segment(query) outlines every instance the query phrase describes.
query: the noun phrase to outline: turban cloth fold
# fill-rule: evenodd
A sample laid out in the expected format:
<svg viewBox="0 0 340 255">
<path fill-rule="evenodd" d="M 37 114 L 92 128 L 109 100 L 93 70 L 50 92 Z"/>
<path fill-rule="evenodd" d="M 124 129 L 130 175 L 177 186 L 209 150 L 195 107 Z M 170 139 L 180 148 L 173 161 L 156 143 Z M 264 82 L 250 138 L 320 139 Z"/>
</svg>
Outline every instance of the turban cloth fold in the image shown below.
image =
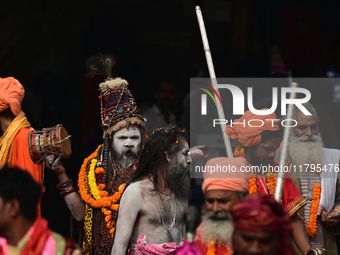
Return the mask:
<svg viewBox="0 0 340 255">
<path fill-rule="evenodd" d="M 289 238 L 289 234 L 292 230 L 291 225 L 291 218 L 285 206 L 277 202 L 273 197 L 263 193 L 259 192 L 249 196 L 239 201 L 233 208 L 231 213 L 235 224 L 235 228 L 244 231 L 255 232 L 260 231 L 277 233 L 282 235 L 280 239 L 281 243 L 278 255 L 291 255 L 295 254 L 294 250 L 291 245 Z"/>
<path fill-rule="evenodd" d="M 258 145 L 260 142 L 262 137 L 261 133 L 264 131 L 275 131 L 279 130 L 279 125 L 276 114 L 274 113 L 267 115 L 256 115 L 249 111 L 246 111 L 244 115 L 239 119 L 233 121 L 233 126 L 227 125 L 226 132 L 231 139 L 238 139 L 241 144 L 246 147 L 250 147 Z M 266 108 L 260 110 L 267 110 Z"/>
<path fill-rule="evenodd" d="M 213 158 L 208 161 L 205 166 L 206 172 L 204 172 L 204 180 L 202 186 L 202 190 L 205 195 L 208 190 L 229 190 L 239 192 L 244 192 L 248 191 L 248 174 L 246 171 L 245 167 L 249 165 L 246 159 L 241 157 L 237 158 L 217 157 L 218 158 Z M 208 169 L 213 170 L 214 168 L 214 172 L 208 171 Z M 241 169 L 242 165 L 245 168 Z"/>
<path fill-rule="evenodd" d="M 13 114 L 16 116 L 21 112 L 21 103 L 24 97 L 25 93 L 25 91 L 23 87 L 19 81 L 12 77 L 7 77 L 9 78 L 0 78 L 0 113 L 8 108 L 10 108 Z"/>
<path fill-rule="evenodd" d="M 277 202 L 273 197 L 260 192 L 253 195 L 251 195 L 240 201 L 236 204 L 232 211 L 232 215 L 234 220 L 235 226 L 239 229 L 247 231 L 255 231 L 278 232 L 290 232 L 291 228 L 290 224 L 291 218 L 285 206 Z"/>
</svg>

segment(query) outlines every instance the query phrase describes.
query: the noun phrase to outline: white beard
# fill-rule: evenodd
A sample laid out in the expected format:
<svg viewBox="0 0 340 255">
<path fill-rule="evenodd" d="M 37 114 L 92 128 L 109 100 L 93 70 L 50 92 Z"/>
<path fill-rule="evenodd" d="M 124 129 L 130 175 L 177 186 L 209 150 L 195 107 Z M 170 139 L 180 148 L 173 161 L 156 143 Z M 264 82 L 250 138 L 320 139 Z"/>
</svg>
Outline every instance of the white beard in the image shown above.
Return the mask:
<svg viewBox="0 0 340 255">
<path fill-rule="evenodd" d="M 233 246 L 232 245 L 232 238 L 234 230 L 234 225 L 230 214 L 230 219 L 218 219 L 220 220 L 210 218 L 206 216 L 204 218 L 202 223 L 201 232 L 202 237 L 205 242 L 208 243 L 212 240 L 216 242 L 218 246 L 223 244 L 229 247 Z"/>
<path fill-rule="evenodd" d="M 305 141 L 309 138 L 305 136 L 299 137 L 292 133 L 291 132 L 289 144 L 288 153 L 293 165 L 296 165 L 297 169 L 301 164 L 303 171 L 307 167 L 303 164 L 310 164 L 308 165 L 314 164 L 315 166 L 318 164 L 322 164 L 323 150 L 322 152 L 323 145 L 321 136 L 315 135 L 312 136 L 310 141 Z M 310 167 L 307 169 L 311 169 Z"/>
</svg>

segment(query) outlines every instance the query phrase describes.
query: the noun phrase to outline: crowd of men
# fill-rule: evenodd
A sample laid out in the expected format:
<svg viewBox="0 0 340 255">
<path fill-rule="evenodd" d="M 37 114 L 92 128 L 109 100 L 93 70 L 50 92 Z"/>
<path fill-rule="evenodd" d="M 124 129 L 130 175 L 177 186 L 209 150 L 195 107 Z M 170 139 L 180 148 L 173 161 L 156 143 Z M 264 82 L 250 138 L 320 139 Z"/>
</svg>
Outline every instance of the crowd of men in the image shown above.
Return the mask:
<svg viewBox="0 0 340 255">
<path fill-rule="evenodd" d="M 73 182 L 68 176 L 59 156 L 52 154 L 46 156 L 42 165 L 32 163 L 27 137 L 32 128 L 21 109 L 21 102 L 24 96 L 24 90 L 20 82 L 11 77 L 0 80 L 0 254 L 128 254 L 184 254 L 189 251 L 187 245 L 194 246 L 195 254 L 338 254 L 335 237 L 339 233 L 340 209 L 340 185 L 335 165 L 339 167 L 340 150 L 324 148 L 318 129 L 318 118 L 314 107 L 308 103 L 303 105 L 312 115 L 304 115 L 299 108 L 294 108 L 293 118 L 298 124 L 292 128 L 288 146 L 287 164 L 304 167 L 300 171 L 292 171 L 284 177 L 282 201 L 278 202 L 273 198 L 276 186 L 277 172 L 240 172 L 241 167 L 252 166 L 276 166 L 280 158 L 281 131 L 277 120 L 264 125 L 260 128 L 240 125 L 228 126 L 226 132 L 231 138 L 239 140 L 241 145 L 235 149 L 234 158 L 221 157 L 209 159 L 205 166 L 232 166 L 238 170 L 233 173 L 217 173 L 205 175 L 202 188 L 205 198 L 202 221 L 196 230 L 195 237 L 191 240 L 186 234 L 184 212 L 190 200 L 190 165 L 194 151 L 190 150 L 186 132 L 175 125 L 155 128 L 147 137 L 145 125 L 146 119 L 140 115 L 126 80 L 119 78 L 112 78 L 109 69 L 112 64 L 109 59 L 99 60 L 107 65 L 105 78 L 100 85 L 101 117 L 103 132 L 103 144 L 85 160 L 79 172 L 78 187 L 74 187 Z M 49 230 L 47 223 L 40 215 L 40 202 L 43 186 L 44 164 L 58 176 L 58 188 L 74 218 L 83 224 L 82 241 L 78 244 Z M 278 119 L 275 114 L 258 116 L 248 111 L 237 121 L 247 123 L 253 119 Z M 93 73 L 99 68 L 92 65 Z M 310 165 L 319 166 L 313 170 Z"/>
</svg>

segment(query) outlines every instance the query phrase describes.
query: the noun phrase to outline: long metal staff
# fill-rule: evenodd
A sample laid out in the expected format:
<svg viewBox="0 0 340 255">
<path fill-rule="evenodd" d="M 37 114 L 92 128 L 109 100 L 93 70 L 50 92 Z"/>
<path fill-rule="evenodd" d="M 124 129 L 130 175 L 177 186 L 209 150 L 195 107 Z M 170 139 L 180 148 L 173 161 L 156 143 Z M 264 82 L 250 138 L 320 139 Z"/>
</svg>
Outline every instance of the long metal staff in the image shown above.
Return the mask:
<svg viewBox="0 0 340 255">
<path fill-rule="evenodd" d="M 282 146 L 280 157 L 279 165 L 280 167 L 280 171 L 278 172 L 274 197 L 276 201 L 281 202 L 282 195 L 283 191 L 284 177 L 285 173 L 283 170 L 286 164 L 286 159 L 288 147 L 289 138 L 291 127 L 291 121 L 293 113 L 293 104 L 289 104 L 287 113 L 286 117 L 288 126 L 284 129 L 284 132 Z M 290 95 L 290 99 L 294 99 L 297 93 L 293 92 Z M 290 87 L 298 87 L 298 83 L 292 82 Z"/>
<path fill-rule="evenodd" d="M 205 54 L 209 72 L 212 84 L 212 86 L 216 91 L 220 96 L 220 94 L 218 89 L 216 86 L 216 77 L 210 49 L 206 32 L 202 14 L 201 10 L 199 6 L 195 6 L 197 7 L 195 8 L 198 21 L 202 39 Z M 233 158 L 233 153 L 229 137 L 225 132 L 226 128 L 226 124 L 222 124 L 220 125 L 222 133 L 222 134 L 226 149 L 227 156 L 230 158 Z M 217 111 L 219 119 L 225 119 L 225 117 L 223 109 L 221 105 L 217 103 Z M 219 100 L 215 94 L 214 95 L 216 101 L 218 101 Z"/>
</svg>

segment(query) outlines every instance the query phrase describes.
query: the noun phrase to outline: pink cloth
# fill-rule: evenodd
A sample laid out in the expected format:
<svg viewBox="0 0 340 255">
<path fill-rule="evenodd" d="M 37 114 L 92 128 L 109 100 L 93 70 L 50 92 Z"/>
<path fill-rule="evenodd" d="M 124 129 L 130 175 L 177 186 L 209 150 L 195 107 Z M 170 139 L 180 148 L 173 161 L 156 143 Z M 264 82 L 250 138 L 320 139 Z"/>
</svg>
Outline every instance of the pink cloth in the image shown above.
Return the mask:
<svg viewBox="0 0 340 255">
<path fill-rule="evenodd" d="M 56 253 L 56 251 L 57 245 L 55 240 L 51 234 L 47 239 L 43 250 L 42 253 L 42 255 L 51 255 Z M 8 252 L 7 240 L 5 238 L 1 237 L 0 238 L 0 245 L 4 254 L 5 255 L 9 255 Z M 32 226 L 24 236 L 20 239 L 18 243 L 22 242 L 25 239 L 31 235 L 34 229 L 34 226 Z"/>
<path fill-rule="evenodd" d="M 142 254 L 151 255 L 166 255 L 170 254 L 178 249 L 184 245 L 184 244 L 183 240 L 180 244 L 174 243 L 168 242 L 170 243 L 156 244 L 148 244 L 148 242 L 145 234 L 144 234 L 137 238 L 137 244 L 131 244 L 131 250 L 130 254 L 133 255 L 144 255 Z"/>
<path fill-rule="evenodd" d="M 171 254 L 172 255 L 202 255 L 202 254 L 199 249 L 193 241 L 192 243 L 185 240 L 183 246 Z"/>
</svg>

